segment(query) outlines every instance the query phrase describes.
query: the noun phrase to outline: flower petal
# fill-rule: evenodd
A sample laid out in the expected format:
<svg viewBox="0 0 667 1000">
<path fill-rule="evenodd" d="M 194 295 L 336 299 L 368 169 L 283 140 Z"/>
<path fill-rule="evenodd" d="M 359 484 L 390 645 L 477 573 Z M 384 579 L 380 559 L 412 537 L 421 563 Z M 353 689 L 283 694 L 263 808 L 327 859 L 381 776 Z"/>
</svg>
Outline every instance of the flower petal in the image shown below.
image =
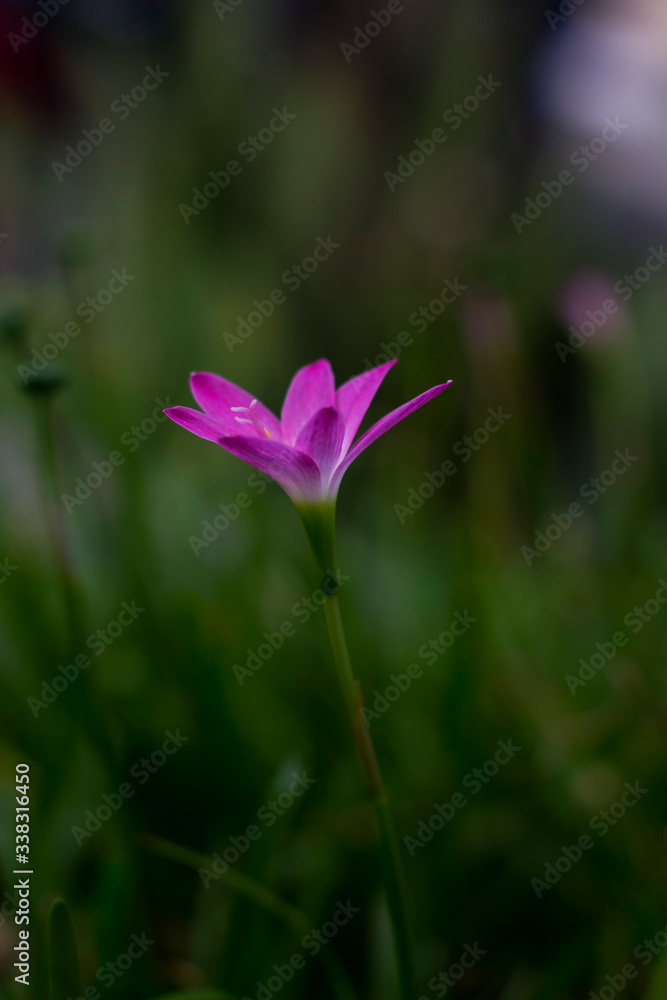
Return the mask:
<svg viewBox="0 0 667 1000">
<path fill-rule="evenodd" d="M 242 423 L 235 418 L 245 415 L 233 412 L 232 407 L 249 407 L 254 398 L 250 393 L 215 373 L 192 373 L 190 381 L 191 391 L 197 403 L 208 415 L 224 422 L 226 432 L 230 434 L 248 433 L 255 434 L 255 429 L 248 424 Z M 255 413 L 260 423 L 269 433 L 272 439 L 280 441 L 282 437 L 280 422 L 268 408 L 258 401 L 255 407 Z"/>
<path fill-rule="evenodd" d="M 331 482 L 331 489 L 336 490 L 344 473 L 351 463 L 371 444 L 396 424 L 441 393 L 451 384 L 451 380 L 428 390 L 406 403 L 392 411 L 377 422 L 359 438 L 336 469 Z"/>
<path fill-rule="evenodd" d="M 312 458 L 294 448 L 277 441 L 248 436 L 233 435 L 218 438 L 218 442 L 225 450 L 247 462 L 273 478 L 285 491 L 295 503 L 316 503 L 322 501 L 323 493 L 320 472 Z"/>
<path fill-rule="evenodd" d="M 228 430 L 224 422 L 192 408 L 181 406 L 176 406 L 164 410 L 165 414 L 172 420 L 198 436 L 207 440 L 218 442 L 220 437 Z"/>
<path fill-rule="evenodd" d="M 282 409 L 281 418 L 283 440 L 289 444 L 293 444 L 302 428 L 318 410 L 334 405 L 334 378 L 330 363 L 324 358 L 298 370 L 288 389 Z"/>
<path fill-rule="evenodd" d="M 347 451 L 361 423 L 376 392 L 389 369 L 396 363 L 394 359 L 375 368 L 365 371 L 346 382 L 336 392 L 335 403 L 336 407 L 341 413 L 345 421 L 345 432 L 343 444 L 343 453 Z"/>
<path fill-rule="evenodd" d="M 312 458 L 320 469 L 323 487 L 327 488 L 333 471 L 341 455 L 345 431 L 345 421 L 339 411 L 334 407 L 326 407 L 319 410 L 301 430 L 295 443 L 295 447 Z"/>
</svg>

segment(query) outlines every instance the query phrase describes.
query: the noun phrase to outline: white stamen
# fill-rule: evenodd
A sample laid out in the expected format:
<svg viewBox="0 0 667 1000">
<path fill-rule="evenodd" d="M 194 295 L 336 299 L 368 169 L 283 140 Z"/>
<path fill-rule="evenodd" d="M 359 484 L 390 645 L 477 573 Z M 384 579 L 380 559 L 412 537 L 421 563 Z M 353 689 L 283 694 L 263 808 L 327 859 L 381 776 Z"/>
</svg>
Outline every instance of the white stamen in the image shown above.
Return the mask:
<svg viewBox="0 0 667 1000">
<path fill-rule="evenodd" d="M 257 399 L 253 399 L 249 407 L 239 406 L 235 406 L 230 408 L 232 412 L 239 413 L 243 413 L 249 415 L 243 417 L 235 416 L 237 422 L 245 424 L 252 424 L 260 436 L 265 435 L 270 439 L 270 434 L 262 425 L 255 411 L 258 401 Z"/>
</svg>

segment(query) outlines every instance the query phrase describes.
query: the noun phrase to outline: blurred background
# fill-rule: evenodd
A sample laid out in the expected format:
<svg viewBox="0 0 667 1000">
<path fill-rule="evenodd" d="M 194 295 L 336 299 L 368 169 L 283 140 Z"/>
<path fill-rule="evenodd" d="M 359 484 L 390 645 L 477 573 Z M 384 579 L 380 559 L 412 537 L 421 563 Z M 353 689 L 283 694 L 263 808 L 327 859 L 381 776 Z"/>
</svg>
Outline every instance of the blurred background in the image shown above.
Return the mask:
<svg viewBox="0 0 667 1000">
<path fill-rule="evenodd" d="M 420 996 L 541 1000 L 595 996 L 663 997 L 667 978 L 665 685 L 665 407 L 667 16 L 653 0 L 564 0 L 559 4 L 416 0 L 373 7 L 343 2 L 3 1 L 0 5 L 0 318 L 2 361 L 0 397 L 1 857 L 0 996 L 46 996 L 43 931 L 49 899 L 65 896 L 76 924 L 85 987 L 133 1000 L 209 989 L 237 997 L 393 997 L 393 964 L 372 821 L 344 718 L 320 610 L 305 611 L 318 583 L 301 525 L 287 496 L 243 463 L 162 418 L 163 406 L 190 404 L 189 372 L 214 371 L 248 389 L 277 411 L 296 368 L 329 357 L 339 382 L 390 357 L 399 357 L 371 406 L 370 420 L 449 377 L 451 388 L 371 447 L 346 475 L 337 504 L 342 613 L 394 809 L 407 874 Z M 14 774 L 17 761 L 31 766 L 32 960 L 30 989 L 14 982 Z M 305 933 L 325 926 L 348 900 L 359 911 L 314 953 Z M 391 678 L 415 663 L 424 671 L 395 702 Z M 459 791 L 467 802 L 444 824 L 436 811 Z M 519 748 L 505 765 L 493 765 L 499 740 Z M 277 650 L 266 640 L 286 622 L 294 629 Z M 279 973 L 297 952 L 305 962 L 286 983 Z M 475 621 L 452 641 L 449 629 L 457 614 Z M 133 936 L 152 943 L 124 961 Z M 572 846 L 587 833 L 593 844 L 577 859 Z M 293 773 L 316 780 L 296 796 Z M 645 789 L 630 806 L 625 783 Z"/>
</svg>

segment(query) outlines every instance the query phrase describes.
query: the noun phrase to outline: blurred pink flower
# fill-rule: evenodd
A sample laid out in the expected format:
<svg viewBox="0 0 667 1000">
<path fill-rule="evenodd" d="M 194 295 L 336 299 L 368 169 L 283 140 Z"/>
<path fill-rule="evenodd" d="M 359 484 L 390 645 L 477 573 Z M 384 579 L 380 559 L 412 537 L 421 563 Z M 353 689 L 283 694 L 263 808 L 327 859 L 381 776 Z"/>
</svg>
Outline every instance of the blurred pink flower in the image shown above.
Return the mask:
<svg viewBox="0 0 667 1000">
<path fill-rule="evenodd" d="M 563 289 L 560 299 L 560 312 L 570 331 L 588 337 L 604 327 L 603 334 L 595 339 L 600 344 L 623 328 L 627 319 L 624 300 L 619 294 L 611 279 L 600 273 L 586 271 L 573 275 Z"/>
</svg>

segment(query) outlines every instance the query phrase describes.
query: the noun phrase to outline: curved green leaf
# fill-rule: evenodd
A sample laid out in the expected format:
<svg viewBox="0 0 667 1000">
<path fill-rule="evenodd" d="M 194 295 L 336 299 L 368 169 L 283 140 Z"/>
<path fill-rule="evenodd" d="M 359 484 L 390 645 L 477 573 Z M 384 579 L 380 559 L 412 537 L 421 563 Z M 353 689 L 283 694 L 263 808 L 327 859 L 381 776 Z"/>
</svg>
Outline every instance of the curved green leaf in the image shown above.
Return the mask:
<svg viewBox="0 0 667 1000">
<path fill-rule="evenodd" d="M 221 875 L 219 884 L 246 897 L 282 921 L 291 928 L 298 938 L 312 930 L 312 921 L 295 907 L 281 899 L 276 893 L 242 873 L 229 870 Z M 140 835 L 140 841 L 149 849 L 157 854 L 193 869 L 206 868 L 210 863 L 210 857 L 146 833 Z M 319 954 L 319 958 L 328 976 L 332 994 L 338 1000 L 356 1000 L 356 996 L 348 977 L 334 951 L 324 948 Z"/>
</svg>

